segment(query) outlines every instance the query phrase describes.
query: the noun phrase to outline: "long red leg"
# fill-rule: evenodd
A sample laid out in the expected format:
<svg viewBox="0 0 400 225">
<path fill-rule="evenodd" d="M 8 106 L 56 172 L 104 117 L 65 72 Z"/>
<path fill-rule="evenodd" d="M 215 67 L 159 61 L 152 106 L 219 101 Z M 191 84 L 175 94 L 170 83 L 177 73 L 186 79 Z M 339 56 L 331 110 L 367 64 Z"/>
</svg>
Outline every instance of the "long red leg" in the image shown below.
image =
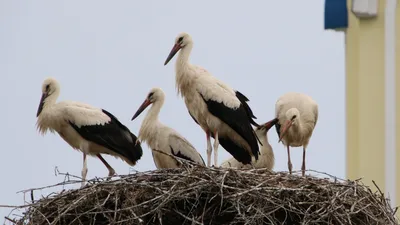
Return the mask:
<svg viewBox="0 0 400 225">
<path fill-rule="evenodd" d="M 114 175 L 115 173 L 115 171 L 106 161 L 100 154 L 97 154 L 97 156 L 103 163 L 107 168 L 109 171 L 109 172 L 108 176 L 110 177 Z"/>
<path fill-rule="evenodd" d="M 211 159 L 212 147 L 210 137 L 210 132 L 208 131 L 206 131 L 207 145 L 207 167 L 211 167 Z"/>
<path fill-rule="evenodd" d="M 288 160 L 288 165 L 289 173 L 292 174 L 292 165 L 290 157 L 290 152 L 289 145 L 287 146 Z"/>
<path fill-rule="evenodd" d="M 306 170 L 305 162 L 306 150 L 303 146 L 303 155 L 302 170 L 302 176 L 305 176 L 305 168 Z"/>
<path fill-rule="evenodd" d="M 214 153 L 214 167 L 218 167 L 218 145 L 219 147 L 218 133 L 219 132 L 215 131 L 214 136 L 214 143 L 213 147 Z"/>
<path fill-rule="evenodd" d="M 83 187 L 85 183 L 88 170 L 87 167 L 87 158 L 85 153 L 83 153 L 83 163 L 82 174 L 81 172 L 82 178 L 81 187 Z"/>
</svg>

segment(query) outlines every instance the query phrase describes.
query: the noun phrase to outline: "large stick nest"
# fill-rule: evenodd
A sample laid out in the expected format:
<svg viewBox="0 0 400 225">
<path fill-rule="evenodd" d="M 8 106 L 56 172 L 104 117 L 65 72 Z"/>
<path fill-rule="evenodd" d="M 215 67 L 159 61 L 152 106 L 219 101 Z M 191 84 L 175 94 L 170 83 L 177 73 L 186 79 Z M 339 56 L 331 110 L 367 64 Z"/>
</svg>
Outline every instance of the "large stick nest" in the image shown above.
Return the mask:
<svg viewBox="0 0 400 225">
<path fill-rule="evenodd" d="M 162 224 L 166 225 L 189 224 L 342 224 L 382 224 L 386 225 L 399 224 L 387 200 L 380 191 L 375 193 L 359 181 L 349 181 L 336 179 L 310 177 L 302 177 L 296 174 L 292 175 L 281 172 L 276 173 L 261 169 L 241 170 L 199 167 L 187 167 L 180 169 L 158 170 L 138 173 L 130 175 L 118 176 L 115 180 L 103 181 L 90 181 L 88 185 L 80 189 L 63 191 L 43 198 L 29 205 L 23 217 L 16 221 L 17 224 Z"/>
</svg>

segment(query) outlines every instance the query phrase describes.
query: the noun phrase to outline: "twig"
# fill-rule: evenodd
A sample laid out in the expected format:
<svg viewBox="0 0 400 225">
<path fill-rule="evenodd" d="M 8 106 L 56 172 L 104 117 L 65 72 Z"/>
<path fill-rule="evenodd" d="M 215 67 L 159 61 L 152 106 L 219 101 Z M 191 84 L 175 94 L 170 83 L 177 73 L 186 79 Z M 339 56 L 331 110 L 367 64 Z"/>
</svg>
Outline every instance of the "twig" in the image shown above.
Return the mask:
<svg viewBox="0 0 400 225">
<path fill-rule="evenodd" d="M 14 220 L 6 216 L 5 215 L 5 219 L 15 224 L 17 224 L 17 221 Z"/>
</svg>

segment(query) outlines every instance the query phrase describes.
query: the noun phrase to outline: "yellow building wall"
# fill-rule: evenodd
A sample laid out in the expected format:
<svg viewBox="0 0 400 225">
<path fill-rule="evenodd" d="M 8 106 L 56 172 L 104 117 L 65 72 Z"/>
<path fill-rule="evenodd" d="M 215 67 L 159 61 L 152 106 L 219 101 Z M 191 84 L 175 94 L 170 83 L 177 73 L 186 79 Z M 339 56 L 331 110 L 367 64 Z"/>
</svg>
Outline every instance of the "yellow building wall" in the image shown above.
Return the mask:
<svg viewBox="0 0 400 225">
<path fill-rule="evenodd" d="M 363 182 L 368 185 L 374 190 L 377 190 L 372 183 L 372 179 L 377 183 L 381 190 L 385 190 L 385 195 L 389 190 L 385 186 L 385 133 L 386 131 L 385 124 L 385 16 L 386 0 L 379 0 L 378 16 L 372 19 L 358 19 L 351 11 L 351 0 L 347 0 L 348 5 L 349 27 L 345 30 L 346 52 L 346 155 L 346 168 L 347 178 L 351 179 L 364 178 Z M 391 198 L 393 205 L 400 206 L 400 1 L 398 0 L 396 10 L 396 47 L 395 59 L 396 69 L 396 108 L 395 106 L 396 114 L 396 182 L 395 180 L 396 189 L 395 198 Z M 400 212 L 397 212 L 397 216 L 400 217 Z M 387 179 L 393 179 L 388 176 Z"/>
<path fill-rule="evenodd" d="M 349 16 L 349 25 L 346 31 L 345 41 L 346 47 L 345 53 L 346 63 L 346 77 L 345 81 L 346 99 L 346 165 L 347 178 L 351 179 L 358 178 L 358 174 L 359 162 L 358 158 L 360 153 L 359 150 L 359 124 L 358 117 L 359 113 L 358 96 L 359 89 L 358 85 L 359 73 L 359 38 L 359 24 L 357 19 L 350 13 Z"/>
<path fill-rule="evenodd" d="M 384 52 L 385 48 L 384 43 L 384 16 L 379 16 L 373 19 L 367 20 L 360 20 L 351 13 L 351 1 L 348 1 L 349 15 L 349 26 L 346 32 L 346 124 L 346 145 L 347 150 L 346 161 L 347 178 L 351 179 L 364 178 L 363 182 L 368 185 L 373 189 L 375 189 L 372 183 L 372 179 L 378 184 L 381 189 L 385 190 L 385 168 L 384 164 L 385 156 L 385 109 L 384 104 L 385 100 L 384 87 L 385 78 L 384 73 Z M 385 1 L 379 1 L 379 15 L 383 15 L 385 8 Z"/>
</svg>

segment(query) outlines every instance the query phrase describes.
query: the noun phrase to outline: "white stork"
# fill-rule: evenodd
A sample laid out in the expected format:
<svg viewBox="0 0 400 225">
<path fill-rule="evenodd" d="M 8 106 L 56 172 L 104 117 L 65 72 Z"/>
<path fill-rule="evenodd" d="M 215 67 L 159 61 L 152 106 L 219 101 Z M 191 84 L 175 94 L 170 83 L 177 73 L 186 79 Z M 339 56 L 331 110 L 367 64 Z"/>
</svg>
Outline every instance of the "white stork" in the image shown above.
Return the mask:
<svg viewBox="0 0 400 225">
<path fill-rule="evenodd" d="M 277 100 L 275 107 L 275 114 L 279 121 L 275 126 L 279 137 L 279 141 L 282 141 L 287 148 L 288 158 L 288 168 L 291 175 L 292 172 L 292 166 L 289 147 L 298 147 L 303 146 L 302 176 L 305 176 L 305 161 L 306 149 L 318 119 L 318 105 L 310 96 L 300 93 L 289 92 L 283 95 Z"/>
<path fill-rule="evenodd" d="M 211 166 L 211 157 L 212 149 L 210 136 L 214 138 L 214 167 L 218 166 L 218 147 L 220 143 L 235 159 L 244 164 L 251 164 L 253 158 L 258 159 L 259 149 L 256 136 L 251 125 L 259 126 L 252 118 L 256 119 L 247 103 L 248 99 L 238 91 L 234 90 L 213 76 L 203 68 L 199 66 L 193 65 L 189 62 L 189 57 L 193 47 L 193 42 L 191 36 L 186 33 L 181 33 L 175 38 L 175 43 L 164 64 L 165 66 L 173 57 L 180 50 L 176 63 L 176 83 L 177 89 L 184 99 L 185 103 L 190 115 L 201 128 L 205 131 L 207 140 L 207 166 Z"/>
<path fill-rule="evenodd" d="M 94 107 L 86 104 L 72 101 L 64 101 L 55 103 L 60 93 L 60 87 L 58 81 L 52 78 L 47 78 L 42 85 L 42 95 L 38 109 L 37 114 L 38 119 L 36 124 L 39 131 L 43 136 L 47 131 L 56 132 L 74 149 L 79 150 L 83 153 L 82 187 L 86 179 L 87 171 L 88 171 L 86 157 L 88 155 L 96 156 L 102 161 L 109 171 L 108 177 L 114 175 L 115 171 L 105 160 L 100 154 L 107 154 L 120 158 L 133 167 L 142 155 L 142 149 L 140 145 L 136 145 L 137 137 L 125 126 L 119 122 L 117 118 L 110 113 L 103 109 Z"/>
<path fill-rule="evenodd" d="M 145 141 L 152 150 L 152 153 L 155 164 L 158 169 L 165 168 L 176 168 L 180 167 L 180 163 L 169 155 L 173 155 L 180 158 L 191 161 L 204 166 L 205 164 L 203 159 L 190 142 L 188 141 L 175 130 L 161 123 L 158 118 L 159 113 L 164 103 L 165 95 L 161 88 L 152 88 L 144 101 L 132 118 L 133 121 L 138 116 L 151 104 L 153 104 L 142 122 L 141 127 L 139 131 L 138 138 L 141 141 Z M 161 152 L 167 153 L 165 155 Z"/>
<path fill-rule="evenodd" d="M 252 166 L 257 169 L 262 168 L 267 168 L 268 170 L 272 170 L 274 166 L 274 162 L 275 162 L 273 150 L 271 145 L 269 144 L 268 139 L 267 133 L 271 127 L 275 125 L 278 121 L 278 119 L 275 119 L 261 125 L 255 129 L 255 132 L 257 136 L 261 143 L 260 150 L 260 155 L 258 160 L 257 161 L 253 161 Z M 225 161 L 221 164 L 221 167 L 226 168 L 230 167 L 231 168 L 235 168 L 239 169 L 244 168 L 251 168 L 251 166 L 245 165 L 239 162 L 234 158 L 230 158 Z"/>
</svg>

